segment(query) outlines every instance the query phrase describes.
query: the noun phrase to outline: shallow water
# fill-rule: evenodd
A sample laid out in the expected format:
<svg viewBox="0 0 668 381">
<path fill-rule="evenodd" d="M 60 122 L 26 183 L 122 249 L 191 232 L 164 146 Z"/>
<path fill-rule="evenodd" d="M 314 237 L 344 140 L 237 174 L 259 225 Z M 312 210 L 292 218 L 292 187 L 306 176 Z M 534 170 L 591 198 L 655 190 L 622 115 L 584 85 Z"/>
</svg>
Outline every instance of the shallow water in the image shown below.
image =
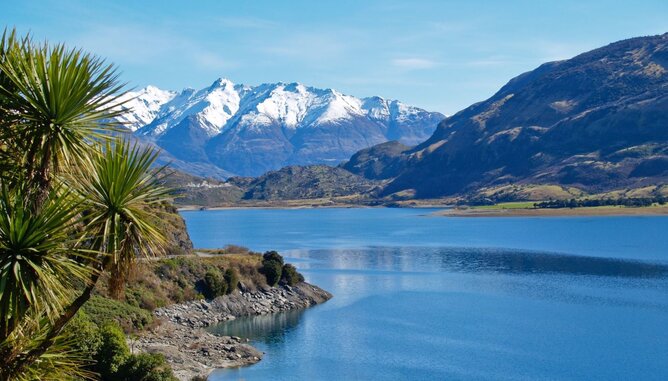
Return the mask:
<svg viewBox="0 0 668 381">
<path fill-rule="evenodd" d="M 307 311 L 237 320 L 215 329 L 222 333 L 249 337 L 267 355 L 258 365 L 234 370 L 220 370 L 211 375 L 213 380 L 261 380 L 438 379 L 549 380 L 668 379 L 668 217 L 522 218 L 449 218 L 424 216 L 432 210 L 386 209 L 320 209 L 316 210 L 234 210 L 183 212 L 196 247 L 217 247 L 232 242 L 257 250 L 280 249 L 310 281 L 334 293 L 335 299 Z"/>
</svg>

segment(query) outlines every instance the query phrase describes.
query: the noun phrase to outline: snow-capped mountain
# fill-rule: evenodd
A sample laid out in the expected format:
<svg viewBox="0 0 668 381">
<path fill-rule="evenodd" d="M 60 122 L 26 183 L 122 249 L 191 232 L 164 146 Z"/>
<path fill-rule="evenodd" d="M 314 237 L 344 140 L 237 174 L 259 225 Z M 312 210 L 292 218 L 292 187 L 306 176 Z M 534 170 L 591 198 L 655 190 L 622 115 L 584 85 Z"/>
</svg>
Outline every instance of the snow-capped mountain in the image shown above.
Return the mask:
<svg viewBox="0 0 668 381">
<path fill-rule="evenodd" d="M 137 92 L 128 92 L 119 98 L 119 102 L 123 105 L 122 107 L 129 110 L 117 119 L 132 131 L 134 131 L 152 122 L 158 114 L 164 104 L 170 101 L 176 96 L 176 92 L 162 90 L 153 86 L 149 86 Z"/>
<path fill-rule="evenodd" d="M 180 161 L 214 165 L 230 173 L 253 176 L 288 165 L 299 164 L 337 164 L 358 150 L 390 140 L 399 140 L 406 144 L 417 144 L 427 139 L 444 116 L 439 113 L 430 112 L 395 101 L 374 97 L 360 99 L 331 89 L 319 89 L 296 83 L 279 83 L 254 86 L 237 85 L 226 79 L 218 79 L 210 86 L 200 90 L 186 89 L 179 93 L 161 90 L 151 86 L 134 93 L 128 93 L 127 113 L 119 119 L 138 136 L 152 141 Z"/>
</svg>

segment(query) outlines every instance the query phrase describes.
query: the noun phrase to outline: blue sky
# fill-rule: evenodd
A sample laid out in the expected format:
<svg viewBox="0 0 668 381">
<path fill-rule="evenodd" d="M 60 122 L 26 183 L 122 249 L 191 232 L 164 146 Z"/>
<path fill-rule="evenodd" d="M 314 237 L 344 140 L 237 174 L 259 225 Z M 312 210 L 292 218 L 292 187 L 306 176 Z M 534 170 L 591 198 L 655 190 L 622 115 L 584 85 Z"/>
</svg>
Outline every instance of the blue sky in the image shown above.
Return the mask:
<svg viewBox="0 0 668 381">
<path fill-rule="evenodd" d="M 201 88 L 219 77 L 226 77 L 234 82 L 254 85 L 266 82 L 298 82 L 317 87 L 330 87 L 355 96 L 379 95 L 450 115 L 475 102 L 486 99 L 511 78 L 546 61 L 569 58 L 577 54 L 624 38 L 668 32 L 668 1 L 481 1 L 343 1 L 189 1 L 1 0 L 0 23 L 23 32 L 31 31 L 36 38 L 62 42 L 87 49 L 115 63 L 122 72 L 122 79 L 135 88 L 151 84 L 168 89 L 179 90 L 185 87 Z"/>
</svg>

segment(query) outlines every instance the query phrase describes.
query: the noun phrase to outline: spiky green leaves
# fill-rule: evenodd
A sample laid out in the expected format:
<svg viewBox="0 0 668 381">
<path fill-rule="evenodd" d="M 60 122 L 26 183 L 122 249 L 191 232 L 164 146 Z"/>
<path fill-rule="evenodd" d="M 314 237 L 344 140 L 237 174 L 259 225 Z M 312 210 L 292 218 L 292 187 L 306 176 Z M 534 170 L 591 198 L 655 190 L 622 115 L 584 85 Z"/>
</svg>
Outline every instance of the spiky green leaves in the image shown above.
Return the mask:
<svg viewBox="0 0 668 381">
<path fill-rule="evenodd" d="M 94 56 L 75 49 L 67 49 L 62 45 L 35 44 L 28 38 L 19 43 L 11 32 L 9 36 L 3 35 L 0 63 L 0 121 L 7 120 L 0 132 L 4 140 L 11 138 L 22 154 L 22 165 L 16 167 L 17 171 L 25 172 L 24 176 L 31 185 L 29 197 L 33 210 L 41 206 L 54 174 L 58 172 L 63 162 L 77 162 L 85 156 L 94 140 L 104 139 L 105 135 L 100 132 L 102 127 L 110 127 L 112 118 L 122 112 L 117 109 L 122 85 L 118 85 L 117 74 L 113 66 Z"/>
<path fill-rule="evenodd" d="M 151 168 L 158 154 L 150 149 L 143 149 L 136 145 L 132 146 L 128 143 L 117 142 L 116 144 L 107 143 L 105 147 L 99 154 L 94 156 L 72 176 L 68 182 L 75 193 L 79 197 L 86 212 L 86 230 L 93 233 L 94 243 L 93 248 L 108 256 L 105 267 L 115 275 L 122 277 L 138 256 L 150 256 L 162 253 L 166 238 L 155 226 L 156 217 L 152 205 L 166 201 L 169 197 L 169 191 L 160 185 L 158 177 L 159 171 L 155 172 Z"/>
<path fill-rule="evenodd" d="M 54 318 L 60 314 L 71 298 L 74 283 L 85 281 L 90 273 L 90 269 L 77 262 L 77 257 L 83 255 L 84 251 L 76 249 L 70 236 L 74 216 L 79 212 L 78 205 L 67 193 L 52 191 L 39 213 L 33 213 L 25 208 L 22 194 L 16 191 L 12 192 L 5 189 L 0 194 L 0 314 L 1 324 L 0 331 L 8 333 L 31 311 L 47 318 Z"/>
<path fill-rule="evenodd" d="M 152 150 L 122 142 L 115 144 L 107 143 L 103 150 L 78 171 L 76 180 L 72 189 L 78 194 L 87 212 L 88 219 L 87 230 L 98 231 L 103 240 L 100 250 L 115 256 L 114 261 L 122 260 L 122 256 L 131 253 L 141 255 L 152 255 L 160 252 L 165 237 L 154 228 L 155 216 L 149 206 L 169 200 L 169 190 L 161 185 L 158 176 L 161 171 L 154 172 L 151 168 L 157 157 L 157 153 Z"/>
<path fill-rule="evenodd" d="M 138 256 L 159 254 L 166 239 L 156 227 L 155 203 L 163 203 L 168 197 L 168 191 L 160 186 L 152 167 L 157 153 L 107 138 L 101 133 L 121 111 L 118 93 L 120 88 L 114 68 L 94 56 L 59 45 L 35 45 L 29 37 L 18 39 L 13 31 L 2 35 L 0 42 L 0 204 L 0 379 L 59 379 L 78 375 L 76 358 L 68 350 L 63 328 L 90 297 L 102 271 L 109 270 L 113 279 L 123 276 Z"/>
</svg>

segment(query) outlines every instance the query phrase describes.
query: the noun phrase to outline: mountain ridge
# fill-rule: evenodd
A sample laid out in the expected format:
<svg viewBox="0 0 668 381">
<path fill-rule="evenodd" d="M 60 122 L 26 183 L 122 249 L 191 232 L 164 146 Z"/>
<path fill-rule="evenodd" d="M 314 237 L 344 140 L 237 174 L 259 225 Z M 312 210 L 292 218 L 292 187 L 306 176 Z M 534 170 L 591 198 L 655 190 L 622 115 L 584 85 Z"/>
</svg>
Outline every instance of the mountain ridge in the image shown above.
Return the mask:
<svg viewBox="0 0 668 381">
<path fill-rule="evenodd" d="M 513 78 L 489 99 L 475 104 L 442 121 L 431 137 L 402 156 L 402 169 L 392 174 L 394 178 L 384 191 L 384 195 L 411 190 L 419 198 L 441 197 L 471 191 L 482 187 L 513 183 L 560 184 L 598 191 L 662 182 L 668 180 L 668 34 L 642 37 L 619 41 L 565 60 L 546 63 L 533 70 Z"/>
<path fill-rule="evenodd" d="M 123 99 L 129 99 L 126 113 L 117 119 L 139 138 L 154 143 L 180 162 L 201 166 L 216 166 L 225 173 L 254 176 L 289 165 L 338 164 L 360 149 L 391 140 L 398 140 L 414 145 L 429 137 L 444 115 L 376 96 L 364 98 L 349 96 L 332 89 L 320 89 L 297 83 L 278 83 L 249 86 L 234 83 L 227 79 L 219 78 L 209 86 L 199 90 L 187 88 L 179 92 L 162 90 L 152 86 L 127 94 Z M 187 165 L 180 168 L 188 170 Z"/>
</svg>

